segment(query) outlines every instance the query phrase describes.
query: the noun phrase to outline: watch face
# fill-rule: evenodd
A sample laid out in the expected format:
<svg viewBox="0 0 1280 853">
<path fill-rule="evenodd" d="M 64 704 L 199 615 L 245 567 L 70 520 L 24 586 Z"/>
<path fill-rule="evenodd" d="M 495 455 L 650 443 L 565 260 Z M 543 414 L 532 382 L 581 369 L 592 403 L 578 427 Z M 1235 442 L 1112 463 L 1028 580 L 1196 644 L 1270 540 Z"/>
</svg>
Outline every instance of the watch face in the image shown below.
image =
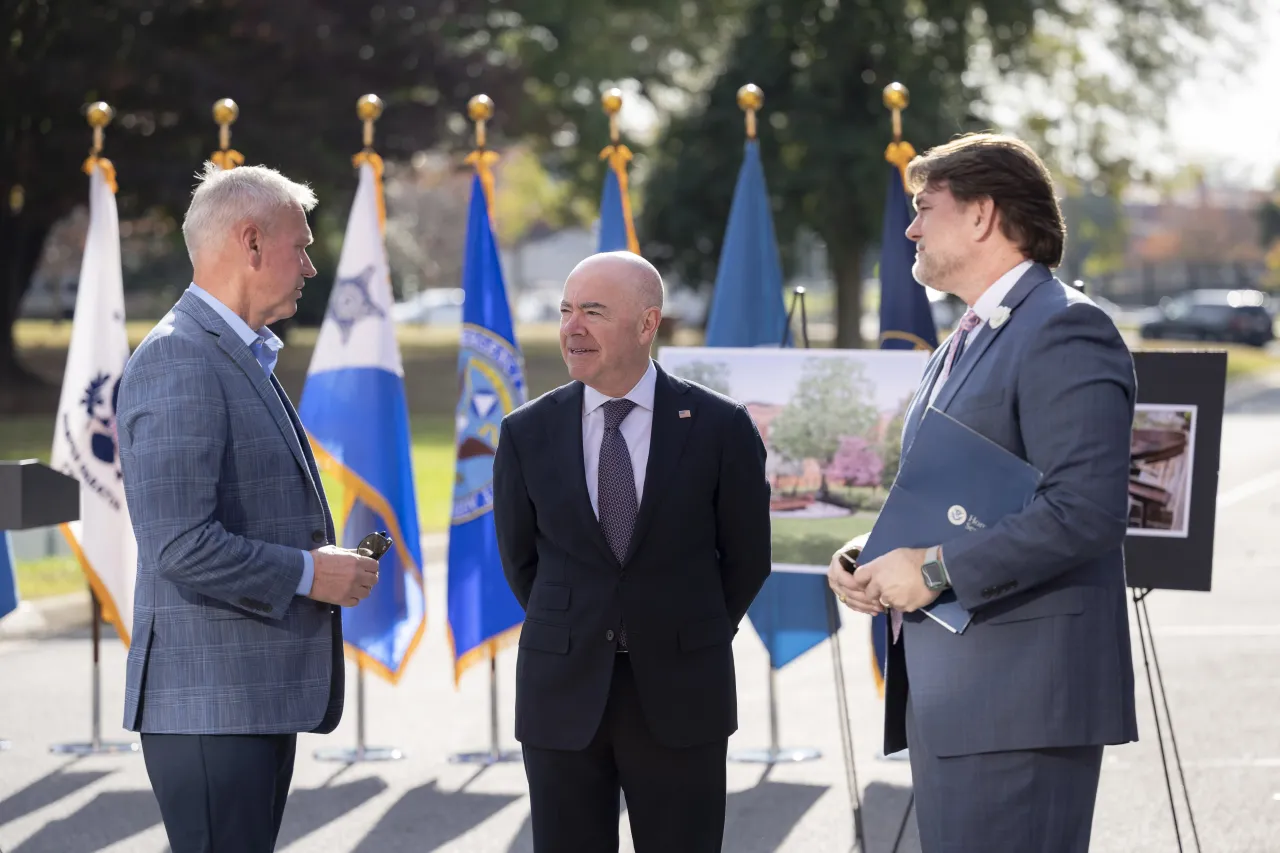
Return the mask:
<svg viewBox="0 0 1280 853">
<path fill-rule="evenodd" d="M 935 589 L 940 587 L 944 583 L 939 564 L 935 560 L 922 565 L 922 571 L 926 585 L 930 589 Z"/>
</svg>

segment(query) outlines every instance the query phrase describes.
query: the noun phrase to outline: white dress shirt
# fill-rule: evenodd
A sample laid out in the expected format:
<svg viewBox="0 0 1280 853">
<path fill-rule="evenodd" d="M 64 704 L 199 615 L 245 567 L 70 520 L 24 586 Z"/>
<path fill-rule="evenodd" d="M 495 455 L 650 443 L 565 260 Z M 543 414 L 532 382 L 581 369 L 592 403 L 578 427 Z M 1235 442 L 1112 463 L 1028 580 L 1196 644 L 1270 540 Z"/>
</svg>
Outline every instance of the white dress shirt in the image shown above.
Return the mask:
<svg viewBox="0 0 1280 853">
<path fill-rule="evenodd" d="M 647 371 L 625 397 L 636 404 L 621 424 L 620 431 L 627 444 L 636 485 L 637 505 L 641 502 L 650 446 L 656 379 L 657 374 L 654 362 L 650 360 Z M 602 406 L 612 399 L 587 385 L 584 389 L 582 420 L 583 445 L 586 482 L 593 510 L 599 518 L 598 496 L 600 447 L 605 431 L 605 416 Z"/>
<path fill-rule="evenodd" d="M 957 362 L 965 351 L 973 344 L 974 340 L 986 330 L 988 321 L 1012 289 L 1033 264 L 1031 260 L 1025 260 L 1004 274 L 981 295 L 971 308 L 981 322 L 973 329 L 962 343 L 961 347 L 955 358 Z M 935 401 L 945 381 L 934 384 L 930 397 L 930 406 Z"/>
</svg>

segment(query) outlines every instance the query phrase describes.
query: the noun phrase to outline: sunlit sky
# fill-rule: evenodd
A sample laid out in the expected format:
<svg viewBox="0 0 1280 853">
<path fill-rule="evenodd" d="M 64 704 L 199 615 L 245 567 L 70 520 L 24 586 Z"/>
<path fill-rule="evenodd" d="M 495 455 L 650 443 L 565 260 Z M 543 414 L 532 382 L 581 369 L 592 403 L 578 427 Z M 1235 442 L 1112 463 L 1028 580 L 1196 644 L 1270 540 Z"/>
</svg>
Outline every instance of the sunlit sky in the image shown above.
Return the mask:
<svg viewBox="0 0 1280 853">
<path fill-rule="evenodd" d="M 1223 170 L 1223 176 L 1258 188 L 1271 188 L 1276 169 L 1280 167 L 1280 50 L 1280 4 L 1274 0 L 1262 0 L 1255 40 L 1256 61 L 1238 77 L 1207 67 L 1194 81 L 1184 85 L 1180 99 L 1169 105 L 1171 140 L 1175 148 L 1186 157 Z"/>
<path fill-rule="evenodd" d="M 1176 165 L 1202 164 L 1212 182 L 1255 188 L 1273 188 L 1280 159 L 1280 50 L 1280 0 L 1257 0 L 1259 22 L 1249 36 L 1256 52 L 1255 60 L 1239 73 L 1227 69 L 1220 63 L 1206 62 L 1192 80 L 1186 82 L 1169 106 L 1168 135 L 1151 141 L 1152 162 L 1162 172 Z M 648 141 L 656 131 L 654 106 L 638 96 L 638 88 L 633 80 L 618 83 L 624 89 L 624 106 L 619 118 L 623 134 L 640 141 Z"/>
</svg>

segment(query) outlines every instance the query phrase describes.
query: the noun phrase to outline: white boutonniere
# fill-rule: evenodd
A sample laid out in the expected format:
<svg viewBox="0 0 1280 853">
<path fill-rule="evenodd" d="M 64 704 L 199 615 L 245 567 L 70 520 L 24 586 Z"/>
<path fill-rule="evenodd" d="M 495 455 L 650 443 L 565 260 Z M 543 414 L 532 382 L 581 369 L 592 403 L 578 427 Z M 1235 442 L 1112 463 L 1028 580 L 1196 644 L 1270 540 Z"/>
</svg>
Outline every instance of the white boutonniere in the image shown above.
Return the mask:
<svg viewBox="0 0 1280 853">
<path fill-rule="evenodd" d="M 1001 305 L 996 308 L 988 322 L 989 326 L 993 329 L 997 329 L 1005 323 L 1010 318 L 1011 310 L 1008 306 Z"/>
</svg>

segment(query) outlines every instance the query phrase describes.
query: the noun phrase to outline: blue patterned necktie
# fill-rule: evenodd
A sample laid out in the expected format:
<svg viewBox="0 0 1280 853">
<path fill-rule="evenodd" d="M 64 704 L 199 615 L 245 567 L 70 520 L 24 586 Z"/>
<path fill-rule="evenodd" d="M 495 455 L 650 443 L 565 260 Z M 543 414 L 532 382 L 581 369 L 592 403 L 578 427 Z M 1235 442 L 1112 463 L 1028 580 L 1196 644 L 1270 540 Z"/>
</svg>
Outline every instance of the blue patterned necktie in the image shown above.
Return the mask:
<svg viewBox="0 0 1280 853">
<path fill-rule="evenodd" d="M 629 449 L 619 427 L 636 404 L 629 399 L 615 399 L 604 403 L 605 430 L 600 444 L 597 497 L 599 521 L 609 547 L 620 564 L 625 558 L 630 542 L 638 510 L 638 503 L 634 474 Z M 626 631 L 623 625 L 619 635 L 619 647 L 626 649 Z"/>
<path fill-rule="evenodd" d="M 629 545 L 638 507 L 634 475 L 628 446 L 619 426 L 636 404 L 632 400 L 616 399 L 604 403 L 605 430 L 600 447 L 598 473 L 598 507 L 599 521 L 611 550 L 621 564 Z"/>
</svg>

